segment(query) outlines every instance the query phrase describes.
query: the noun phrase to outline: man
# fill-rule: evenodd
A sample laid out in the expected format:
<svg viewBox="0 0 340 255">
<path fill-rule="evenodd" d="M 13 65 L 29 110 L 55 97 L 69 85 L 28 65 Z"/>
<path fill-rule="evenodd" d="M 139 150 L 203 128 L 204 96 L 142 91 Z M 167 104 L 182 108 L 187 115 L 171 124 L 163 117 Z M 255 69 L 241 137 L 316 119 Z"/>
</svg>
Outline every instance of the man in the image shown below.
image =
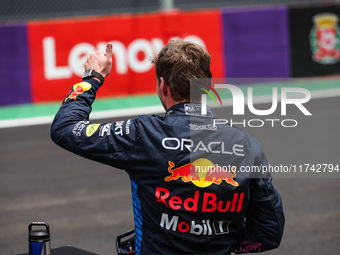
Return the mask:
<svg viewBox="0 0 340 255">
<path fill-rule="evenodd" d="M 210 56 L 206 49 L 193 43 L 177 40 L 166 45 L 152 61 L 155 66 L 158 96 L 166 112 L 164 116 L 140 116 L 135 119 L 113 123 L 103 123 L 97 124 L 89 122 L 89 116 L 96 93 L 111 70 L 112 60 L 112 44 L 107 44 L 106 53 L 99 51 L 90 55 L 85 64 L 86 73 L 83 81 L 73 86 L 52 123 L 51 136 L 54 142 L 66 149 L 79 155 L 125 170 L 130 175 L 132 190 L 137 254 L 223 254 L 264 251 L 278 247 L 282 238 L 284 223 L 284 217 L 280 195 L 272 185 L 270 176 L 256 176 L 238 171 L 243 166 L 266 166 L 267 162 L 260 143 L 245 132 L 227 125 L 214 125 L 215 115 L 209 107 L 206 114 L 202 117 L 200 104 L 192 102 L 200 100 L 198 91 L 202 91 L 200 87 L 192 88 L 190 80 L 203 78 L 208 81 L 207 88 L 211 83 Z"/>
</svg>

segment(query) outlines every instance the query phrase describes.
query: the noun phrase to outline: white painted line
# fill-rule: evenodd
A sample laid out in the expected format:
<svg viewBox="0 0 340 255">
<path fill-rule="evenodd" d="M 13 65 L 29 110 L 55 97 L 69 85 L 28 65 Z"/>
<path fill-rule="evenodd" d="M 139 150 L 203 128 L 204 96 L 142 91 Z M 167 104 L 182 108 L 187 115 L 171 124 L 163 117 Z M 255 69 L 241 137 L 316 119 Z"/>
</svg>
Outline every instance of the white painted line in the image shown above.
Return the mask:
<svg viewBox="0 0 340 255">
<path fill-rule="evenodd" d="M 163 106 L 151 106 L 147 107 L 138 107 L 125 109 L 113 110 L 106 110 L 102 111 L 94 112 L 89 115 L 91 120 L 99 119 L 114 118 L 119 117 L 136 116 L 146 114 L 153 114 L 158 113 L 165 112 Z M 41 117 L 22 118 L 18 119 L 0 120 L 0 128 L 21 127 L 26 126 L 30 126 L 47 124 L 51 124 L 53 120 L 54 116 L 45 116 Z"/>
<path fill-rule="evenodd" d="M 51 123 L 54 117 L 55 116 L 42 116 L 44 117 L 39 117 L 23 118 L 17 119 L 1 120 L 0 123 L 0 128 L 6 128 L 15 127 L 28 126 L 39 125 Z"/>
<path fill-rule="evenodd" d="M 319 90 L 311 91 L 312 98 L 310 99 L 321 98 L 336 97 L 340 96 L 340 88 L 336 89 Z"/>
</svg>

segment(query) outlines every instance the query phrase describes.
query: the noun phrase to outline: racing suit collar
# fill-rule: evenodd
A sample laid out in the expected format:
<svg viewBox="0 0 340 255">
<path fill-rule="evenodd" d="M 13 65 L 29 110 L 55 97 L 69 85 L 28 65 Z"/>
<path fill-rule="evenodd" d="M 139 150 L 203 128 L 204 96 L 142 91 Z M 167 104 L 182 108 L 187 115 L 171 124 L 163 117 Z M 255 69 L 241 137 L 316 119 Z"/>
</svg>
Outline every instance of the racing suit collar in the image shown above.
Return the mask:
<svg viewBox="0 0 340 255">
<path fill-rule="evenodd" d="M 201 103 L 185 102 L 181 102 L 183 103 L 179 103 L 173 106 L 166 111 L 165 116 L 174 115 L 172 114 L 180 115 L 184 115 L 199 116 L 203 117 L 214 118 L 216 117 L 214 113 L 211 109 L 210 107 L 206 106 L 207 110 L 205 115 L 202 115 L 202 107 Z"/>
</svg>

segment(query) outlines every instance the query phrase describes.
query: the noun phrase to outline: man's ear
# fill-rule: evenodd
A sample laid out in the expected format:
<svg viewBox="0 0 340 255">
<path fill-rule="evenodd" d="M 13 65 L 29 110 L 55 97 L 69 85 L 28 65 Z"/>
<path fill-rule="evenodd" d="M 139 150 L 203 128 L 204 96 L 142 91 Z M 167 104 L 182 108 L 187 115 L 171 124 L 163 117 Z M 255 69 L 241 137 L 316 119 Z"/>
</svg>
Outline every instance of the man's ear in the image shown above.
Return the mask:
<svg viewBox="0 0 340 255">
<path fill-rule="evenodd" d="M 162 93 L 163 96 L 167 96 L 168 94 L 169 92 L 170 94 L 169 88 L 167 84 L 165 84 L 163 77 L 160 77 L 160 89 Z"/>
</svg>

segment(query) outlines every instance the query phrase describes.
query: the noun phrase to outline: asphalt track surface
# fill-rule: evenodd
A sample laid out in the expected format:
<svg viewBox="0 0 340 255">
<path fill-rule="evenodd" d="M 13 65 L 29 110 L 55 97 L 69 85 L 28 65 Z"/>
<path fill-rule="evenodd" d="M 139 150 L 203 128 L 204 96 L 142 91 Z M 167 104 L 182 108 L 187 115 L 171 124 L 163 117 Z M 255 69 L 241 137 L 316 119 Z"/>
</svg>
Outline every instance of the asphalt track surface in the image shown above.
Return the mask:
<svg viewBox="0 0 340 255">
<path fill-rule="evenodd" d="M 129 179 L 125 172 L 74 155 L 54 145 L 49 136 L 49 125 L 34 126 L 0 129 L 0 254 L 16 254 L 28 252 L 27 232 L 29 223 L 33 221 L 45 221 L 50 223 L 52 248 L 70 245 L 99 254 L 115 254 L 115 236 L 134 227 Z M 284 236 L 280 247 L 264 254 L 275 254 L 322 255 L 339 254 L 340 226 L 340 173 L 330 178 L 316 178 L 312 173 L 295 178 L 291 176 L 275 178 L 273 183 L 282 195 L 286 219 Z M 286 117 L 277 115 L 271 117 L 296 119 L 299 125 L 293 128 L 265 125 L 260 128 L 243 128 L 261 141 L 269 161 L 272 165 L 289 164 L 315 164 L 319 163 L 340 164 L 340 97 L 312 99 L 305 105 L 313 116 L 304 116 L 299 110 L 289 109 L 290 115 Z M 230 109 L 218 108 L 216 113 L 225 117 Z M 104 120 L 112 123 L 117 119 Z M 249 115 L 244 118 L 255 118 Z"/>
</svg>

